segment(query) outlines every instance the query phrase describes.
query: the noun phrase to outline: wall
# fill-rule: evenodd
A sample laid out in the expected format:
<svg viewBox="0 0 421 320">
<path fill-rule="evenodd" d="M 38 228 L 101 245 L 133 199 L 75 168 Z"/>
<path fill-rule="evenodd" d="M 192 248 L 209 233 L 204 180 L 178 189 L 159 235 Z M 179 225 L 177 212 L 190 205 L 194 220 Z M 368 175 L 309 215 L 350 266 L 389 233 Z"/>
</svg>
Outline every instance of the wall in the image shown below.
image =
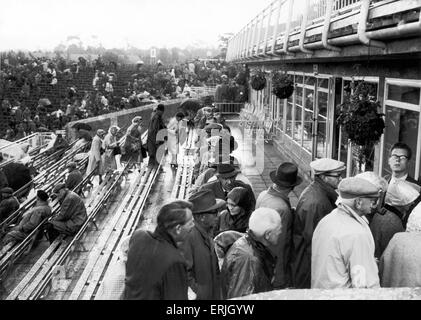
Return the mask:
<svg viewBox="0 0 421 320">
<path fill-rule="evenodd" d="M 131 120 L 136 116 L 142 116 L 144 125 L 142 132 L 147 131 L 147 125 L 151 116 L 152 110 L 159 104 L 155 103 L 147 105 L 117 112 L 107 114 L 77 121 L 68 123 L 65 128 L 67 137 L 69 137 L 69 141 L 72 141 L 76 139 L 76 131 L 71 127 L 76 123 L 84 123 L 89 124 L 92 128 L 91 134 L 94 135 L 98 129 L 103 129 L 107 131 L 111 125 L 116 125 L 120 127 L 123 133 L 131 123 Z M 165 111 L 163 117 L 165 121 L 172 117 L 177 113 L 177 109 L 182 101 L 181 99 L 166 101 L 161 103 L 165 105 Z"/>
</svg>

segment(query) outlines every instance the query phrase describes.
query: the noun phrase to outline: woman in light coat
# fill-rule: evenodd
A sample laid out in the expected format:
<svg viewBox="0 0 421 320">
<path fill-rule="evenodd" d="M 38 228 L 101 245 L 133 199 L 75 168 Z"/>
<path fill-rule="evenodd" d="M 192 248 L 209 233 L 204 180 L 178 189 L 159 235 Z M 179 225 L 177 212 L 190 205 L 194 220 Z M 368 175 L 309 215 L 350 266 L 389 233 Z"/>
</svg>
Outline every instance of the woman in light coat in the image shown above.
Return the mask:
<svg viewBox="0 0 421 320">
<path fill-rule="evenodd" d="M 104 139 L 103 144 L 104 154 L 102 155 L 103 167 L 103 171 L 106 172 L 109 170 L 113 171 L 117 169 L 117 165 L 116 160 L 114 153 L 114 149 L 118 146 L 117 135 L 117 134 L 120 129 L 118 126 L 111 126 L 109 129 L 107 134 Z"/>
<path fill-rule="evenodd" d="M 93 175 L 99 175 L 99 183 L 102 183 L 102 178 L 103 170 L 101 154 L 102 143 L 102 139 L 103 139 L 105 135 L 105 131 L 103 129 L 99 129 L 98 128 L 97 133 L 93 139 L 91 144 L 91 148 L 89 154 L 89 160 L 88 165 L 86 170 L 86 174 L 89 174 L 91 171 L 96 170 L 95 174 Z"/>
<path fill-rule="evenodd" d="M 182 112 L 178 112 L 175 117 L 171 118 L 167 126 L 168 134 L 168 138 L 167 143 L 168 151 L 171 157 L 171 161 L 170 163 L 171 167 L 176 167 L 177 165 L 177 155 L 179 152 L 179 136 L 181 121 L 184 117 L 184 115 Z"/>
</svg>

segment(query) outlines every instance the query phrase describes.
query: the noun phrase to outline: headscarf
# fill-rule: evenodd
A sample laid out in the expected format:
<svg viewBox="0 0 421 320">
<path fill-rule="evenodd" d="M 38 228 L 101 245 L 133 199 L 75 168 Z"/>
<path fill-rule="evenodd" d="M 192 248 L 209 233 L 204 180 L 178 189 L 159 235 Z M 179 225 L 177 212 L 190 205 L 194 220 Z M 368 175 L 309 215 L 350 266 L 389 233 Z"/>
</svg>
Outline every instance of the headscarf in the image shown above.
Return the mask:
<svg viewBox="0 0 421 320">
<path fill-rule="evenodd" d="M 249 190 L 243 187 L 235 187 L 227 194 L 227 198 L 231 199 L 236 205 L 244 209 L 245 212 L 248 213 L 254 210 L 252 200 L 249 193 Z"/>
<path fill-rule="evenodd" d="M 406 228 L 407 233 L 408 232 L 421 232 L 421 203 L 419 203 L 412 211 L 409 216 Z"/>
<path fill-rule="evenodd" d="M 109 127 L 111 128 L 108 129 L 108 133 L 111 134 L 112 134 L 112 129 L 115 128 L 117 129 L 117 133 L 120 129 L 121 128 L 116 125 L 113 125 Z"/>
</svg>

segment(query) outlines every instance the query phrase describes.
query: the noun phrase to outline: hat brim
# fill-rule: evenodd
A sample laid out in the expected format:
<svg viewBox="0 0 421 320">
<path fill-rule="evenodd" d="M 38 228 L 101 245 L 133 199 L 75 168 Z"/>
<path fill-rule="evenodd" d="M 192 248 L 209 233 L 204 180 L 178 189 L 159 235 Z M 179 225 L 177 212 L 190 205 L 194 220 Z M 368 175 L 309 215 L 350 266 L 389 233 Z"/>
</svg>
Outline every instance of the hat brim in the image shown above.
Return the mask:
<svg viewBox="0 0 421 320">
<path fill-rule="evenodd" d="M 292 184 L 288 182 L 277 179 L 276 178 L 276 170 L 270 172 L 270 177 L 273 182 L 278 185 L 284 187 L 293 187 L 298 185 L 302 183 L 303 181 L 303 179 L 299 176 L 297 175 L 296 181 L 293 183 Z"/>
<path fill-rule="evenodd" d="M 218 177 L 224 178 L 228 178 L 236 176 L 236 175 L 241 172 L 240 171 L 236 169 L 234 171 L 227 173 L 216 173 L 214 174 Z"/>
<path fill-rule="evenodd" d="M 216 203 L 212 206 L 206 209 L 207 210 L 192 211 L 193 214 L 198 213 L 205 213 L 211 211 L 216 210 L 224 206 L 226 203 L 225 201 L 220 199 L 216 198 Z"/>
</svg>

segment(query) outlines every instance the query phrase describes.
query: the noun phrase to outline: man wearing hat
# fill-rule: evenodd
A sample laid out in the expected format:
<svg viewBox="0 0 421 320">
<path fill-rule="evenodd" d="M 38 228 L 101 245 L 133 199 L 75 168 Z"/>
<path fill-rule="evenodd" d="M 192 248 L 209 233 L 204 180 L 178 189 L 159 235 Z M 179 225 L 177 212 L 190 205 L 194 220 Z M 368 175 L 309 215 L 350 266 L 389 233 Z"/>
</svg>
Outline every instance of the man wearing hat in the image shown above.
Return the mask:
<svg viewBox="0 0 421 320">
<path fill-rule="evenodd" d="M 202 185 L 199 190 L 203 190 L 205 189 L 212 190 L 216 198 L 226 200 L 228 192 L 232 190 L 232 188 L 237 187 L 243 187 L 247 189 L 252 193 L 254 193 L 250 185 L 244 182 L 240 175 L 240 171 L 230 164 L 221 163 L 217 165 L 216 172 L 215 174 L 217 179 L 209 182 Z"/>
<path fill-rule="evenodd" d="M 103 172 L 102 159 L 101 154 L 102 156 L 102 145 L 106 132 L 102 129 L 98 129 L 96 134 L 92 141 L 91 146 L 91 148 L 89 154 L 89 160 L 88 165 L 86 170 L 86 174 L 88 174 L 92 171 L 95 170 L 95 174 L 93 175 L 98 175 L 99 177 L 99 184 L 103 183 L 102 182 L 102 176 Z"/>
<path fill-rule="evenodd" d="M 295 212 L 292 234 L 293 238 L 293 247 L 291 267 L 292 273 L 293 287 L 303 289 L 311 287 L 311 242 L 313 233 L 319 221 L 336 207 L 335 203 L 337 199 L 336 189 L 341 179 L 341 175 L 346 168 L 343 162 L 327 158 L 322 158 L 311 162 L 310 166 L 313 172 L 313 181 L 302 193 L 299 199 Z"/>
<path fill-rule="evenodd" d="M 194 227 L 189 232 L 185 241 L 182 246 L 183 253 L 187 261 L 187 265 L 189 278 L 189 285 L 195 293 L 198 300 L 216 300 L 221 298 L 220 270 L 213 240 L 213 236 L 217 221 L 218 213 L 225 205 L 225 200 L 216 199 L 212 191 L 208 190 L 202 190 L 191 195 L 188 200 L 193 204 Z"/>
<path fill-rule="evenodd" d="M 8 187 L 5 187 L 0 190 L 1 194 L 0 211 L 0 222 L 1 222 L 9 217 L 12 213 L 18 209 L 20 205 L 18 200 L 13 194 L 14 192 L 12 188 Z"/>
<path fill-rule="evenodd" d="M 4 238 L 4 244 L 11 243 L 20 242 L 24 240 L 43 220 L 51 216 L 51 208 L 48 203 L 48 194 L 43 190 L 38 190 L 36 196 L 36 201 L 35 206 L 28 211 L 23 214 L 23 217 L 19 224 L 12 229 Z"/>
<path fill-rule="evenodd" d="M 274 184 L 266 190 L 260 193 L 256 202 L 256 208 L 269 208 L 274 209 L 279 213 L 282 220 L 282 232 L 279 240 L 275 248 L 273 248 L 274 252 L 277 257 L 274 279 L 274 287 L 278 289 L 290 287 L 292 284 L 290 265 L 290 253 L 292 245 L 291 241 L 292 223 L 292 214 L 290 202 L 288 195 L 294 188 L 302 182 L 302 178 L 298 174 L 298 167 L 294 164 L 289 162 L 285 162 L 278 166 L 277 170 L 270 172 L 270 177 Z"/>
<path fill-rule="evenodd" d="M 379 281 L 378 270 L 374 255 L 376 250 L 372 234 L 365 216 L 372 213 L 378 202 L 381 190 L 379 186 L 359 177 L 352 177 L 341 180 L 338 187 L 339 195 L 337 203 L 338 207 L 321 219 L 314 232 L 312 242 L 311 279 L 311 288 L 329 289 L 342 288 L 374 288 L 379 287 Z"/>
<path fill-rule="evenodd" d="M 227 75 L 222 75 L 221 78 L 221 82 L 223 82 L 216 87 L 215 96 L 215 102 L 227 102 L 229 99 L 229 90 L 228 79 Z"/>
<path fill-rule="evenodd" d="M 60 234 L 71 235 L 75 234 L 87 219 L 87 213 L 85 205 L 82 199 L 75 193 L 66 188 L 65 183 L 58 183 L 53 189 L 53 193 L 56 195 L 59 202 L 61 204 L 59 213 L 51 218 L 47 227 L 48 238 L 50 242 L 53 242 L 56 237 Z"/>
<path fill-rule="evenodd" d="M 151 119 L 148 127 L 147 142 L 147 147 L 149 158 L 148 166 L 158 166 L 161 159 L 156 159 L 156 155 L 158 147 L 160 143 L 157 143 L 157 136 L 160 131 L 161 130 L 166 128 L 165 124 L 164 124 L 162 116 L 165 110 L 165 106 L 162 104 L 158 104 L 154 113 Z"/>
<path fill-rule="evenodd" d="M 77 169 L 77 163 L 72 161 L 67 164 L 67 168 L 69 173 L 66 180 L 65 185 L 69 190 L 72 190 L 83 180 L 83 176 L 79 169 Z"/>
</svg>

